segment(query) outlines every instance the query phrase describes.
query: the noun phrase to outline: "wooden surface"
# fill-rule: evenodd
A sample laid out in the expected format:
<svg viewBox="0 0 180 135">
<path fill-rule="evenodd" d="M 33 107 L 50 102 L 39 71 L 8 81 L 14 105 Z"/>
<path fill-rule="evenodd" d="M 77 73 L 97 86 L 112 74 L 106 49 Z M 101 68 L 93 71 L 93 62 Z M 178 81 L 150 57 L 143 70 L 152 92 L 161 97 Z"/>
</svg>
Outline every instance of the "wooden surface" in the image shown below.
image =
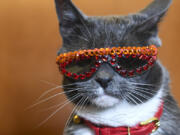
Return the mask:
<svg viewBox="0 0 180 135">
<path fill-rule="evenodd" d="M 0 135 L 61 135 L 64 124 L 72 107 L 71 105 L 67 106 L 48 121 L 43 126 L 36 128 L 38 124 L 47 118 L 52 112 L 56 110 L 55 108 L 47 111 L 46 109 L 65 100 L 65 96 L 59 96 L 30 110 L 26 111 L 24 109 L 35 102 L 40 95 L 47 90 L 61 83 L 61 77 L 58 71 L 58 69 L 55 63 L 56 53 L 61 44 L 61 39 L 58 30 L 58 24 L 54 7 L 54 0 L 5 0 L 0 2 L 0 70 Z M 160 59 L 170 72 L 172 82 L 171 85 L 173 94 L 180 103 L 180 86 L 179 82 L 180 76 L 180 55 L 179 50 L 180 36 L 180 1 L 175 0 L 168 14 L 160 28 L 160 36 L 163 42 L 163 46 L 160 50 Z M 126 14 L 135 12 L 144 7 L 151 1 L 149 0 L 75 0 L 74 1 L 87 15 L 92 15 Z M 46 96 L 47 97 L 52 95 L 61 91 L 60 88 Z"/>
</svg>

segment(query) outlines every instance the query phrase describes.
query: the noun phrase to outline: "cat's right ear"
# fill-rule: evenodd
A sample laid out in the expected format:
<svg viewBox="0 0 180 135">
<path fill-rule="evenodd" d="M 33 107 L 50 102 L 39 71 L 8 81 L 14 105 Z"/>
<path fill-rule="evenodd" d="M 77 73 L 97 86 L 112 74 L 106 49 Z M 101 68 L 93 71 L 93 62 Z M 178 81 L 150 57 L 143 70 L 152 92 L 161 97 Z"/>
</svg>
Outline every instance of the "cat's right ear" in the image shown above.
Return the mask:
<svg viewBox="0 0 180 135">
<path fill-rule="evenodd" d="M 70 29 L 75 25 L 81 25 L 85 19 L 86 17 L 72 2 L 71 0 L 55 0 L 57 14 L 59 21 L 60 26 L 60 30 L 62 35 L 66 33 L 67 32 L 68 34 L 69 29 Z"/>
<path fill-rule="evenodd" d="M 163 17 L 164 17 L 170 6 L 172 2 L 172 0 L 153 0 L 153 2 L 144 9 L 139 12 L 139 13 L 135 15 L 135 19 L 134 19 L 137 24 L 134 30 L 136 34 L 141 39 L 146 39 L 148 42 L 148 44 L 153 44 L 157 46 L 161 46 L 161 41 L 158 35 L 158 25 L 161 21 Z M 139 18 L 136 16 L 140 16 Z M 140 18 L 142 19 L 139 19 Z"/>
</svg>

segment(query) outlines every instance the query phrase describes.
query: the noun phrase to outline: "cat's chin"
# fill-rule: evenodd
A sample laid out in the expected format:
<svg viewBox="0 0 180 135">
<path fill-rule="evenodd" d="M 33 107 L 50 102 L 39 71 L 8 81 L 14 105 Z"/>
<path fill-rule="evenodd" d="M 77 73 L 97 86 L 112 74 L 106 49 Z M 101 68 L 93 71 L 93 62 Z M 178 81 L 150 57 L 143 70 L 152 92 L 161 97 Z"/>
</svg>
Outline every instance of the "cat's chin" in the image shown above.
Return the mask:
<svg viewBox="0 0 180 135">
<path fill-rule="evenodd" d="M 91 100 L 91 103 L 96 106 L 99 107 L 103 108 L 107 108 L 112 107 L 116 105 L 120 102 L 120 100 L 114 97 L 107 95 L 103 95 L 99 96 Z"/>
</svg>

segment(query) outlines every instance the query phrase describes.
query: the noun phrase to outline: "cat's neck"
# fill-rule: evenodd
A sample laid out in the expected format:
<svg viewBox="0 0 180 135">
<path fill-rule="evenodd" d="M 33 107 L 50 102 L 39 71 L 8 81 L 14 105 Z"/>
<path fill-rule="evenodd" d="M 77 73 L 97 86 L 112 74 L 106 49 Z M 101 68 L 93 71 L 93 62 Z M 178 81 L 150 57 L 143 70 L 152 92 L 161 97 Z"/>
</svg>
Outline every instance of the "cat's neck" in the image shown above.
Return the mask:
<svg viewBox="0 0 180 135">
<path fill-rule="evenodd" d="M 107 109 L 98 109 L 94 107 L 90 107 L 80 111 L 76 112 L 77 114 L 78 115 L 83 118 L 92 122 L 93 123 L 101 125 L 105 125 L 115 127 L 123 126 L 127 126 L 131 127 L 134 126 L 143 121 L 145 121 L 153 117 L 158 110 L 159 107 L 162 101 L 163 90 L 161 88 L 157 94 L 156 96 L 155 96 L 147 102 L 139 105 L 130 105 L 130 104 L 126 102 L 122 102 L 115 106 L 111 108 Z"/>
</svg>

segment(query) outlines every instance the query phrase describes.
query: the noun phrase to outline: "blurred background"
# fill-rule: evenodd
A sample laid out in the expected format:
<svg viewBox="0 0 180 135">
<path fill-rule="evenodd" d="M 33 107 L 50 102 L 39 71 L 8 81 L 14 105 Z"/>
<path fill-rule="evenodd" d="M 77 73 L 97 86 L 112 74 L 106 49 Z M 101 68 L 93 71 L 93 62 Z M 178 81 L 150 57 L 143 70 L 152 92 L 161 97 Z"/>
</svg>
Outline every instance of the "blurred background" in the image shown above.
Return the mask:
<svg viewBox="0 0 180 135">
<path fill-rule="evenodd" d="M 72 109 L 72 104 L 65 107 L 40 127 L 36 127 L 51 114 L 56 108 L 47 109 L 50 107 L 66 100 L 65 95 L 60 95 L 29 110 L 24 109 L 37 102 L 37 98 L 44 92 L 61 84 L 62 78 L 55 63 L 56 55 L 57 50 L 61 47 L 61 40 L 58 29 L 58 23 L 55 10 L 54 1 L 52 0 L 5 0 L 0 2 L 0 72 L 0 135 L 62 135 L 62 131 L 69 114 Z M 172 92 L 179 103 L 180 101 L 180 86 L 179 82 L 180 76 L 180 55 L 179 51 L 180 33 L 180 0 L 174 0 L 173 4 L 170 9 L 166 17 L 160 27 L 160 36 L 163 42 L 159 57 L 164 65 L 166 66 L 170 73 L 172 82 L 171 81 Z M 117 15 L 125 15 L 129 13 L 133 13 L 144 7 L 152 1 L 150 0 L 73 0 L 82 11 L 89 15 L 109 15 L 113 14 Z M 58 89 L 48 94 L 44 98 L 51 96 L 61 91 L 61 89 Z"/>
</svg>

